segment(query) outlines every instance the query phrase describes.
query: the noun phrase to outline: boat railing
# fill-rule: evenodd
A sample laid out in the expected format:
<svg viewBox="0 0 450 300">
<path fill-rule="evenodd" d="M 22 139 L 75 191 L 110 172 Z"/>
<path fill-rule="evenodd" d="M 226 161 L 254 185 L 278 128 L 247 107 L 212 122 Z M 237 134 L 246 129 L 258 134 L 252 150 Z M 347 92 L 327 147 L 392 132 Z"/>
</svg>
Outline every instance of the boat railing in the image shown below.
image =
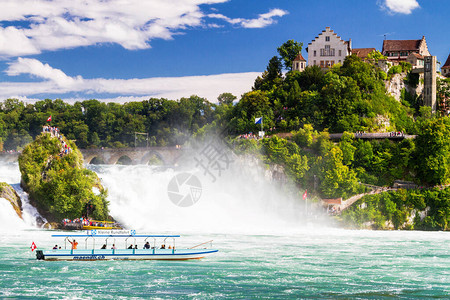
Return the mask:
<svg viewBox="0 0 450 300">
<path fill-rule="evenodd" d="M 93 248 L 95 248 L 95 238 L 92 236 L 88 236 L 87 238 L 86 236 L 85 243 L 85 249 L 87 249 L 87 247 L 88 239 L 92 238 L 93 242 Z"/>
<path fill-rule="evenodd" d="M 212 248 L 212 244 L 213 240 L 209 240 L 209 241 L 204 242 L 189 248 L 189 249 L 193 249 L 198 247 L 209 243 L 210 244 L 210 248 Z"/>
</svg>

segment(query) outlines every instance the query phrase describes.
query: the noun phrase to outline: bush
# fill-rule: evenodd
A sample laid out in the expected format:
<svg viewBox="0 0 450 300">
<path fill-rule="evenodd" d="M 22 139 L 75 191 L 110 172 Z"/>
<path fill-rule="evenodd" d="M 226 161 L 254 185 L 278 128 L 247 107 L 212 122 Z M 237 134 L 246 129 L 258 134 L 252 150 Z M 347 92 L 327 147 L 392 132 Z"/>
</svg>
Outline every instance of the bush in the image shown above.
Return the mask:
<svg viewBox="0 0 450 300">
<path fill-rule="evenodd" d="M 388 73 L 389 77 L 391 77 L 395 74 L 398 74 L 402 72 L 402 70 L 403 70 L 401 65 L 395 65 L 397 66 L 393 66 L 389 69 Z"/>
</svg>

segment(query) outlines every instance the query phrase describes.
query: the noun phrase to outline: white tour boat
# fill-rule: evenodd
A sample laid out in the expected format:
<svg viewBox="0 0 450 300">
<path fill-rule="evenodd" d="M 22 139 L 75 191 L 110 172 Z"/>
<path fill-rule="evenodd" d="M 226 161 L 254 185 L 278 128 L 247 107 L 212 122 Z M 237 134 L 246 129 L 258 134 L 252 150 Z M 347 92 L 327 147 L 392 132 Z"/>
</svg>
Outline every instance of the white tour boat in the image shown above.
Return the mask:
<svg viewBox="0 0 450 300">
<path fill-rule="evenodd" d="M 209 254 L 219 251 L 216 249 L 204 248 L 207 244 L 212 245 L 212 240 L 189 248 L 180 249 L 175 247 L 175 239 L 180 235 L 148 235 L 138 234 L 133 230 L 88 230 L 86 234 L 56 234 L 51 237 L 64 237 L 64 248 L 55 246 L 53 250 L 36 250 L 36 258 L 39 260 L 141 260 L 180 260 L 199 259 L 204 257 Z M 79 249 L 78 245 L 84 238 L 84 249 Z M 161 246 L 156 244 L 157 239 L 162 240 Z M 139 241 L 141 248 L 136 247 Z M 105 241 L 100 243 L 96 243 L 99 240 Z M 123 241 L 116 242 L 116 238 Z M 101 249 L 99 244 L 103 245 Z M 198 248 L 203 245 L 203 248 Z"/>
</svg>

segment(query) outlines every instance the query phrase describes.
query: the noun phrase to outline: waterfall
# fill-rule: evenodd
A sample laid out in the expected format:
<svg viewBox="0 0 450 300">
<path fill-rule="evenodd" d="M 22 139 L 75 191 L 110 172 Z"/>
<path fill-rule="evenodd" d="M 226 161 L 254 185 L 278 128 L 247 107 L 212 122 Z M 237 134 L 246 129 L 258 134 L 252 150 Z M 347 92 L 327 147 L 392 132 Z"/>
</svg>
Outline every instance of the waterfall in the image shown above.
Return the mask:
<svg viewBox="0 0 450 300">
<path fill-rule="evenodd" d="M 97 172 L 109 193 L 108 198 L 110 202 L 110 214 L 127 228 L 150 232 L 174 231 L 217 232 L 224 233 L 231 232 L 235 233 L 256 232 L 266 233 L 275 232 L 290 232 L 304 227 L 305 223 L 303 209 L 303 203 L 282 191 L 278 185 L 269 181 L 264 174 L 264 170 L 238 161 L 234 166 L 219 176 L 214 181 L 212 177 L 197 168 L 191 168 L 179 170 L 167 169 L 141 165 L 127 166 L 111 165 L 89 166 L 89 168 Z M 182 195 L 189 195 L 188 201 L 183 202 Z M 192 201 L 191 197 L 198 198 L 196 202 Z M 198 180 L 189 182 L 194 176 Z M 174 201 L 173 196 L 181 196 Z M 173 190 L 178 185 L 179 190 Z M 183 183 L 183 176 L 187 180 Z M 178 178 L 178 182 L 173 179 Z"/>
<path fill-rule="evenodd" d="M 14 227 L 40 227 L 48 221 L 40 215 L 36 208 L 31 205 L 29 201 L 28 194 L 21 188 L 20 183 L 21 177 L 18 165 L 18 163 L 0 163 L 0 181 L 10 184 L 15 190 L 19 196 L 22 202 L 22 216 L 23 220 L 19 218 L 7 200 L 3 198 L 2 207 L 0 214 L 0 226 L 6 228 L 15 223 Z M 11 210 L 8 208 L 11 207 Z"/>
<path fill-rule="evenodd" d="M 239 233 L 268 233 L 291 232 L 305 229 L 304 204 L 298 195 L 293 196 L 283 190 L 282 186 L 266 176 L 267 170 L 251 161 L 237 160 L 227 169 L 213 177 L 211 172 L 203 170 L 192 164 L 176 169 L 137 165 L 124 166 L 118 165 L 88 165 L 87 167 L 97 173 L 108 190 L 108 198 L 111 215 L 127 228 L 139 230 L 141 232 L 194 232 Z M 20 187 L 20 175 L 18 164 L 0 164 L 0 180 L 12 185 L 21 197 L 23 212 L 23 223 L 27 226 L 39 227 L 45 220 L 29 202 L 27 193 Z M 323 220 L 314 224 L 314 228 L 326 226 Z M 8 219 L 4 216 L 6 210 L 2 210 L 1 223 Z M 312 222 L 310 216 L 308 223 Z"/>
</svg>

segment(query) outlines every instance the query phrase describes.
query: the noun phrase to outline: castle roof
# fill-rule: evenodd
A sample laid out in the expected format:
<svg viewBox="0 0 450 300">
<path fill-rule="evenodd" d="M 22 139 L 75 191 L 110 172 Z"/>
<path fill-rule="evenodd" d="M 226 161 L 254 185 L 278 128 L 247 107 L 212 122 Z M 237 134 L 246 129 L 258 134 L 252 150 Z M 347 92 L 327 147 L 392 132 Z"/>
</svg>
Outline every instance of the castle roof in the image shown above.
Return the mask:
<svg viewBox="0 0 450 300">
<path fill-rule="evenodd" d="M 295 57 L 294 61 L 306 61 L 303 57 L 300 51 L 299 54 Z"/>
<path fill-rule="evenodd" d="M 356 54 L 358 57 L 363 58 L 367 58 L 368 54 L 377 49 L 374 48 L 356 48 L 352 49 L 352 54 Z"/>
<path fill-rule="evenodd" d="M 311 42 L 307 44 L 310 45 L 318 39 L 319 39 L 320 36 L 325 33 L 329 33 L 341 42 L 348 47 L 351 47 L 350 42 L 351 41 L 345 41 L 341 39 L 341 37 L 336 34 L 330 27 L 326 27 L 324 31 L 323 29 L 322 32 L 311 41 Z"/>
<path fill-rule="evenodd" d="M 441 68 L 450 68 L 450 53 L 445 63 Z"/>
<path fill-rule="evenodd" d="M 383 43 L 383 47 L 382 51 L 383 53 L 389 51 L 417 51 L 419 50 L 422 39 L 418 39 L 420 40 L 384 40 Z"/>
</svg>

